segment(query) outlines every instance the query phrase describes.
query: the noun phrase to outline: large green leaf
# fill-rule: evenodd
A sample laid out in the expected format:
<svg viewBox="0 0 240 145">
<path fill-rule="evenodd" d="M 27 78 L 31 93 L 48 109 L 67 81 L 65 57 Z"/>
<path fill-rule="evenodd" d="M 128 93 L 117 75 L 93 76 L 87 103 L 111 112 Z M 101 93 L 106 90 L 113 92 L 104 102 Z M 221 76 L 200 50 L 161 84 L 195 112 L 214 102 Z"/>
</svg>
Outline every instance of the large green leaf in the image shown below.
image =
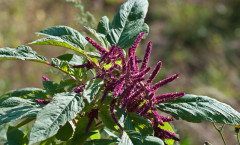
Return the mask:
<svg viewBox="0 0 240 145">
<path fill-rule="evenodd" d="M 8 140 L 7 144 L 10 145 L 22 145 L 28 142 L 28 139 L 24 137 L 24 133 L 18 129 L 13 128 L 15 127 L 9 126 L 7 133 L 7 140 Z"/>
<path fill-rule="evenodd" d="M 38 113 L 36 121 L 34 124 L 30 134 L 30 144 L 36 143 L 37 142 L 42 141 L 55 135 L 61 126 L 65 124 L 66 122 L 75 118 L 77 114 L 81 112 L 81 111 L 85 105 L 81 96 L 81 95 L 74 93 L 59 93 L 61 94 L 56 94 L 53 98 L 53 100 L 47 105 Z"/>
<path fill-rule="evenodd" d="M 83 95 L 88 101 L 90 103 L 92 102 L 96 94 L 98 93 L 104 82 L 102 79 L 93 79 L 88 82 L 87 83 L 83 91 Z"/>
<path fill-rule="evenodd" d="M 18 46 L 16 49 L 12 48 L 0 48 L 0 59 L 12 59 L 27 60 L 39 62 L 43 63 L 47 63 L 47 61 L 45 57 L 37 55 L 37 53 L 30 48 L 32 47 L 24 46 Z"/>
<path fill-rule="evenodd" d="M 37 114 L 41 109 L 40 105 L 37 104 L 28 100 L 22 98 L 16 97 L 9 97 L 1 99 L 0 100 L 0 125 L 13 121 L 21 119 L 28 117 L 35 117 Z"/>
<path fill-rule="evenodd" d="M 126 131 L 126 132 L 124 131 L 122 136 L 121 139 L 120 143 L 117 145 L 164 145 L 164 142 L 159 138 L 152 136 L 142 136 L 139 132 L 133 131 Z"/>
<path fill-rule="evenodd" d="M 0 98 L 11 97 L 18 97 L 32 100 L 37 99 L 46 99 L 47 97 L 47 95 L 46 90 L 45 90 L 38 88 L 21 88 L 23 89 L 12 90 L 5 93 L 0 96 Z"/>
<path fill-rule="evenodd" d="M 212 98 L 206 97 L 208 96 L 204 96 L 192 95 L 188 94 L 183 97 L 172 101 L 164 102 L 166 103 L 161 103 L 157 106 L 160 110 L 171 114 L 174 118 L 178 119 L 181 118 L 184 120 L 191 122 L 198 123 L 204 120 L 207 120 L 211 122 L 227 124 L 234 125 L 240 125 L 240 113 L 235 110 L 230 106 L 224 103 L 218 101 Z"/>
<path fill-rule="evenodd" d="M 110 43 L 111 45 L 116 44 L 117 46 L 121 46 L 121 48 L 127 48 L 132 45 L 132 44 L 140 32 L 144 32 L 148 33 L 149 32 L 149 28 L 147 24 L 145 23 L 144 22 L 145 17 L 148 10 L 148 0 L 127 0 L 120 8 L 114 18 L 112 24 L 109 28 L 100 28 L 97 30 L 110 30 L 107 34 L 107 39 Z M 104 21 L 100 21 L 105 24 L 100 25 L 101 27 L 105 27 L 109 26 L 107 25 L 108 19 L 107 21 L 105 16 Z"/>
<path fill-rule="evenodd" d="M 83 36 L 76 30 L 70 27 L 66 26 L 54 26 L 56 27 L 52 27 L 47 29 L 42 30 L 36 34 L 46 35 L 44 36 L 50 36 L 63 37 L 68 36 L 68 37 L 70 36 L 72 40 L 69 39 L 68 41 L 73 43 L 74 44 L 78 45 L 81 49 L 85 49 L 81 47 L 84 47 L 87 43 L 87 42 L 84 37 L 85 36 Z M 74 43 L 73 41 L 74 39 Z"/>
<path fill-rule="evenodd" d="M 72 38 L 65 36 L 60 37 L 50 36 L 52 37 L 42 38 L 28 44 L 33 45 L 48 45 L 59 46 L 63 47 L 68 48 L 81 53 L 85 53 L 84 49 L 83 51 L 83 48 L 80 47 L 73 43 Z"/>
</svg>

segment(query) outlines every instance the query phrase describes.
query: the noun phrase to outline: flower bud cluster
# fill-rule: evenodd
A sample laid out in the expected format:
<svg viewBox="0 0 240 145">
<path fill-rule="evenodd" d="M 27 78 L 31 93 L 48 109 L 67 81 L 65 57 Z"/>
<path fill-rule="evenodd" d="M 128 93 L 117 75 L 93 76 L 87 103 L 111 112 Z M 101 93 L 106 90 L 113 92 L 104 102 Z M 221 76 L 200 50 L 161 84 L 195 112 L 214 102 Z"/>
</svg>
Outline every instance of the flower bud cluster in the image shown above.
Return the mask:
<svg viewBox="0 0 240 145">
<path fill-rule="evenodd" d="M 152 69 L 147 66 L 149 60 L 152 47 L 152 43 L 151 40 L 148 44 L 143 60 L 138 60 L 136 53 L 136 49 L 138 46 L 145 32 L 139 33 L 139 35 L 130 48 L 129 48 L 127 57 L 125 57 L 121 48 L 114 45 L 110 47 L 109 51 L 98 44 L 90 38 L 86 36 L 86 40 L 96 48 L 99 52 L 102 57 L 99 61 L 101 68 L 96 77 L 101 78 L 105 80 L 105 86 L 101 100 L 102 103 L 106 97 L 108 93 L 112 93 L 114 98 L 110 105 L 110 109 L 111 115 L 114 120 L 121 130 L 123 130 L 114 114 L 114 108 L 117 103 L 122 109 L 126 109 L 129 113 L 130 112 L 136 113 L 142 116 L 151 120 L 154 131 L 156 136 L 162 139 L 173 139 L 179 141 L 179 139 L 175 136 L 176 134 L 163 129 L 159 128 L 159 125 L 164 126 L 164 122 L 169 122 L 173 120 L 172 118 L 168 117 L 160 116 L 155 106 L 160 103 L 171 100 L 181 97 L 185 95 L 183 92 L 177 93 L 172 93 L 159 95 L 155 95 L 156 91 L 162 86 L 167 84 L 178 78 L 179 74 L 174 75 L 158 82 L 159 83 L 151 84 L 157 75 L 160 70 L 162 65 L 161 61 L 157 63 L 157 64 L 147 79 L 145 77 L 147 73 Z M 88 63 L 77 67 L 83 67 L 92 68 L 92 65 Z M 111 64 L 113 65 L 110 68 L 106 69 L 102 66 L 105 64 Z M 121 60 L 121 65 L 115 61 Z"/>
</svg>

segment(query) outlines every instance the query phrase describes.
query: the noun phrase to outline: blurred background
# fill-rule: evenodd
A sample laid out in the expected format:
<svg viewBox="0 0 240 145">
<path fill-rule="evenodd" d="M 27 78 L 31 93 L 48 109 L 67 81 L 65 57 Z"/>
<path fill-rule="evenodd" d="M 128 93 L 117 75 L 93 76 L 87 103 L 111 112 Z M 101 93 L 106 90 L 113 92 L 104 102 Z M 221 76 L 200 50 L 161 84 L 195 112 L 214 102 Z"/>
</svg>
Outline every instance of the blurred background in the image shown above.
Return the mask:
<svg viewBox="0 0 240 145">
<path fill-rule="evenodd" d="M 231 105 L 235 109 L 240 111 L 239 105 L 240 101 L 239 93 L 240 79 L 240 69 L 239 65 L 240 59 L 240 1 L 236 0 L 183 0 L 179 1 L 175 0 L 149 0 L 150 5 L 146 20 L 150 28 L 150 32 L 148 37 L 142 41 L 140 48 L 137 53 L 142 57 L 146 48 L 147 42 L 153 40 L 153 48 L 151 56 L 151 65 L 154 66 L 159 60 L 163 61 L 163 67 L 155 82 L 179 72 L 180 78 L 168 85 L 160 89 L 160 93 L 183 91 L 190 94 L 206 95 Z M 0 47 L 10 47 L 14 48 L 20 45 L 26 44 L 39 38 L 34 33 L 43 29 L 58 25 L 67 25 L 76 29 L 82 32 L 88 32 L 82 27 L 85 25 L 95 29 L 100 18 L 105 15 L 111 20 L 124 0 L 93 0 L 89 1 L 71 0 L 58 0 L 57 2 L 53 0 L 36 1 L 30 0 L 0 0 Z M 12 60 L 10 61 L 0 61 L 0 94 L 13 89 L 17 89 L 27 87 L 35 87 L 42 88 L 42 81 L 41 76 L 44 74 L 53 80 L 60 80 L 53 72 L 48 70 L 51 68 L 39 63 L 17 61 Z M 178 119 L 174 124 L 177 132 L 182 140 L 181 145 L 203 145 L 206 140 L 214 145 L 219 145 L 223 144 L 218 133 L 211 125 L 211 123 L 205 122 L 199 124 L 189 123 Z M 35 51 L 49 59 L 57 56 L 66 52 L 66 49 L 56 47 L 40 46 L 32 46 Z M 225 126 L 224 133 L 227 144 L 232 145 L 238 144 L 234 133 L 234 127 L 230 126 Z"/>
</svg>

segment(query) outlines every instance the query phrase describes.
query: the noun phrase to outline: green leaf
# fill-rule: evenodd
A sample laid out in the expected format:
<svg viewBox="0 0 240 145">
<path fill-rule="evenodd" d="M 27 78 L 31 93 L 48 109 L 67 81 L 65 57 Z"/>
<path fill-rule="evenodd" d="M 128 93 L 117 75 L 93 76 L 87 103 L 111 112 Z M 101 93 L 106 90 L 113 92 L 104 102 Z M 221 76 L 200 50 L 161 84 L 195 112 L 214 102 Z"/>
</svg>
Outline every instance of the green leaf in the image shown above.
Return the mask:
<svg viewBox="0 0 240 145">
<path fill-rule="evenodd" d="M 56 95 L 55 94 L 64 92 L 64 89 L 60 87 L 59 86 L 56 82 L 50 81 L 43 81 L 43 85 L 48 94 L 50 94 L 52 96 Z"/>
<path fill-rule="evenodd" d="M 88 124 L 89 120 L 89 118 L 87 117 L 81 117 L 78 121 L 71 144 L 74 145 L 80 145 L 84 142 L 87 140 L 85 139 L 87 139 L 94 134 L 98 133 L 96 132 L 91 132 L 93 131 L 95 126 L 95 122 L 93 121 L 90 127 L 88 132 L 86 132 L 86 128 Z"/>
<path fill-rule="evenodd" d="M 37 114 L 41 109 L 40 105 L 37 104 L 28 100 L 16 97 L 8 97 L 6 98 L 0 99 L 0 125 L 13 121 L 21 119 L 28 117 L 35 117 Z"/>
<path fill-rule="evenodd" d="M 160 127 L 162 129 L 167 130 L 171 132 L 175 132 L 174 131 L 171 126 L 168 122 L 164 122 L 164 126 L 159 125 L 158 127 Z M 165 139 L 163 140 L 167 143 L 165 144 L 172 145 L 174 144 L 174 140 L 172 139 Z"/>
<path fill-rule="evenodd" d="M 220 123 L 232 125 L 240 125 L 240 113 L 235 110 L 230 106 L 224 103 L 218 101 L 212 98 L 206 97 L 208 96 L 204 96 L 192 95 L 188 94 L 183 97 L 175 100 L 163 103 L 158 104 L 157 107 L 162 111 L 166 112 L 170 114 L 175 118 L 177 119 L 181 118 L 184 120 L 191 122 L 198 123 L 204 121 L 202 120 L 207 120 L 211 122 L 218 123 Z"/>
<path fill-rule="evenodd" d="M 101 58 L 101 55 L 99 53 L 95 52 L 86 52 L 85 54 L 91 57 L 97 58 Z"/>
<path fill-rule="evenodd" d="M 149 28 L 147 24 L 145 22 L 144 24 L 144 19 L 148 10 L 148 0 L 127 0 L 120 8 L 115 16 L 111 26 L 110 25 L 110 30 L 107 34 L 107 40 L 109 41 L 111 45 L 116 44 L 116 46 L 120 46 L 122 49 L 127 48 L 132 45 L 132 44 L 140 32 L 144 32 L 148 33 L 149 32 Z M 107 25 L 105 26 L 105 24 L 104 27 L 107 31 Z M 105 19 L 104 24 L 108 22 Z M 100 27 L 103 28 L 103 26 Z"/>
<path fill-rule="evenodd" d="M 142 138 L 140 133 L 135 131 L 126 131 L 126 132 L 124 131 L 120 141 L 118 145 L 142 145 Z"/>
<path fill-rule="evenodd" d="M 84 53 L 86 52 L 82 49 L 84 48 L 79 47 L 75 44 L 72 43 L 70 38 L 65 36 L 66 37 L 58 37 L 50 36 L 52 37 L 42 38 L 28 44 L 33 45 L 48 45 L 59 46 L 71 49 L 72 50 L 82 53 Z"/>
<path fill-rule="evenodd" d="M 21 88 L 23 89 L 12 90 L 7 92 L 0 96 L 0 98 L 11 97 L 18 97 L 32 100 L 37 99 L 47 99 L 47 95 L 46 90 L 41 89 L 37 88 Z"/>
<path fill-rule="evenodd" d="M 24 46 L 18 46 L 16 49 L 12 48 L 0 48 L 0 59 L 13 59 L 26 60 L 39 62 L 44 63 L 48 63 L 45 57 L 37 55 L 37 53 L 30 48 L 32 47 Z"/>
<path fill-rule="evenodd" d="M 164 143 L 160 138 L 152 136 L 144 136 L 143 139 L 143 145 L 166 145 Z"/>
<path fill-rule="evenodd" d="M 107 34 L 110 30 L 110 24 L 109 20 L 107 16 L 103 16 L 100 20 L 98 25 L 97 28 L 97 32 L 102 34 L 107 35 Z"/>
<path fill-rule="evenodd" d="M 139 131 L 142 135 L 146 136 L 155 134 L 154 133 L 154 131 L 153 130 L 151 121 L 146 118 L 143 117 L 135 113 L 130 113 L 129 111 L 128 116 L 130 119 L 132 123 L 138 132 Z"/>
<path fill-rule="evenodd" d="M 118 140 L 114 140 L 102 139 L 96 139 L 94 140 L 88 141 L 83 144 L 86 145 L 108 145 L 112 143 L 116 143 L 117 141 Z"/>
<path fill-rule="evenodd" d="M 24 133 L 18 129 L 14 129 L 14 127 L 10 126 L 9 127 L 7 133 L 7 137 L 8 143 L 6 144 L 11 145 L 21 145 L 25 144 L 28 140 L 28 139 L 24 137 Z"/>
<path fill-rule="evenodd" d="M 79 46 L 86 46 L 87 42 L 85 39 L 85 37 L 81 35 L 78 31 L 70 27 L 66 26 L 54 26 L 56 27 L 52 27 L 47 29 L 42 30 L 36 34 L 38 34 L 47 36 L 51 36 L 62 37 L 68 35 L 66 36 L 70 36 L 78 42 L 74 44 L 82 44 Z"/>
<path fill-rule="evenodd" d="M 89 103 L 91 103 L 96 95 L 97 94 L 104 83 L 105 82 L 101 79 L 93 79 L 87 82 L 85 87 L 83 91 L 83 96 L 87 99 Z"/>
<path fill-rule="evenodd" d="M 109 42 L 107 41 L 106 36 L 102 34 L 95 31 L 95 30 L 88 27 L 84 27 L 89 31 L 100 41 L 102 47 L 103 46 L 105 48 L 109 48 L 110 46 Z"/>
<path fill-rule="evenodd" d="M 159 138 L 152 136 L 142 136 L 139 132 L 135 131 L 126 131 L 126 132 L 124 131 L 122 136 L 121 139 L 120 143 L 117 145 L 164 145 L 164 142 Z"/>
<path fill-rule="evenodd" d="M 54 67 L 59 69 L 62 70 L 70 75 L 73 75 L 74 73 L 74 69 L 70 66 L 68 61 L 61 60 L 57 58 L 52 58 L 51 61 L 51 65 L 54 66 Z"/>
<path fill-rule="evenodd" d="M 69 63 L 67 64 L 74 65 L 80 65 L 84 64 L 85 59 L 84 58 L 84 57 L 76 55 L 77 54 L 65 54 L 63 55 L 57 57 L 57 58 L 62 61 L 66 61 Z"/>
<path fill-rule="evenodd" d="M 76 84 L 76 81 L 72 79 L 67 79 L 65 80 L 61 80 L 59 85 L 58 88 L 59 89 L 65 88 L 65 87 L 69 86 L 74 85 L 75 88 Z"/>
<path fill-rule="evenodd" d="M 103 128 L 102 131 L 104 131 L 110 138 L 111 136 L 111 139 L 115 140 L 120 141 L 120 138 L 116 135 L 106 128 Z"/>
<path fill-rule="evenodd" d="M 78 112 L 79 114 L 85 105 L 82 98 L 79 94 L 73 93 L 59 93 L 61 94 L 56 94 L 53 98 L 53 100 L 48 104 L 38 113 L 36 121 L 34 124 L 30 134 L 30 144 L 36 143 L 37 142 L 42 141 L 55 135 L 59 129 L 61 125 L 63 125 L 68 121 L 73 120 L 76 116 Z"/>
<path fill-rule="evenodd" d="M 68 121 L 66 124 L 59 129 L 56 135 L 56 138 L 62 141 L 66 141 L 70 139 L 70 138 L 73 134 L 74 131 L 72 126 Z"/>
<path fill-rule="evenodd" d="M 116 124 L 110 114 L 110 110 L 109 106 L 101 106 L 103 107 L 99 108 L 99 112 L 98 114 L 103 123 L 105 127 L 109 129 L 115 131 L 119 131 L 114 127 Z"/>
</svg>

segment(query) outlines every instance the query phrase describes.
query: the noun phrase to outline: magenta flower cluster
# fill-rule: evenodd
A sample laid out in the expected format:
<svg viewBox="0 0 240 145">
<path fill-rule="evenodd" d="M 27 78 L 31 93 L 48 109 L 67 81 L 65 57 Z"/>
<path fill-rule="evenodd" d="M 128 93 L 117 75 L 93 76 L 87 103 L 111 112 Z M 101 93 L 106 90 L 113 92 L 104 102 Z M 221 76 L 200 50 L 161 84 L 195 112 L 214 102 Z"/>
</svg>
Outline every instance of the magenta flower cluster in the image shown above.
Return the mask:
<svg viewBox="0 0 240 145">
<path fill-rule="evenodd" d="M 101 78 L 105 80 L 105 86 L 101 102 L 103 102 L 106 97 L 108 93 L 112 93 L 114 98 L 110 105 L 110 109 L 111 115 L 114 120 L 121 130 L 124 130 L 118 122 L 117 118 L 114 113 L 114 111 L 116 104 L 122 108 L 130 112 L 136 113 L 150 120 L 154 129 L 154 135 L 162 139 L 173 139 L 179 141 L 175 133 L 162 129 L 158 126 L 164 126 L 164 122 L 169 122 L 173 120 L 172 118 L 159 115 L 155 106 L 160 103 L 171 100 L 181 97 L 185 95 L 183 92 L 177 93 L 171 93 L 159 95 L 156 95 L 156 91 L 162 86 L 167 84 L 178 78 L 179 74 L 176 74 L 172 76 L 162 80 L 157 83 L 153 84 L 152 83 L 154 79 L 157 75 L 160 70 L 162 65 L 161 61 L 157 63 L 157 64 L 147 79 L 146 79 L 145 75 L 152 69 L 147 66 L 152 48 L 152 44 L 151 40 L 148 44 L 143 60 L 139 60 L 136 55 L 136 50 L 142 38 L 145 33 L 142 31 L 129 49 L 126 58 L 121 48 L 114 45 L 108 50 L 104 48 L 88 37 L 86 37 L 86 40 L 99 51 L 102 57 L 99 61 L 100 70 L 97 74 L 96 78 Z M 85 64 L 80 66 L 74 66 L 75 68 L 80 67 L 85 67 L 88 69 L 95 67 L 89 62 Z M 95 115 L 89 115 L 90 118 L 95 118 L 98 110 L 94 109 L 91 114 Z M 105 64 L 111 64 L 113 65 L 110 68 L 106 69 L 102 66 Z M 121 59 L 121 66 L 116 62 Z"/>
</svg>

